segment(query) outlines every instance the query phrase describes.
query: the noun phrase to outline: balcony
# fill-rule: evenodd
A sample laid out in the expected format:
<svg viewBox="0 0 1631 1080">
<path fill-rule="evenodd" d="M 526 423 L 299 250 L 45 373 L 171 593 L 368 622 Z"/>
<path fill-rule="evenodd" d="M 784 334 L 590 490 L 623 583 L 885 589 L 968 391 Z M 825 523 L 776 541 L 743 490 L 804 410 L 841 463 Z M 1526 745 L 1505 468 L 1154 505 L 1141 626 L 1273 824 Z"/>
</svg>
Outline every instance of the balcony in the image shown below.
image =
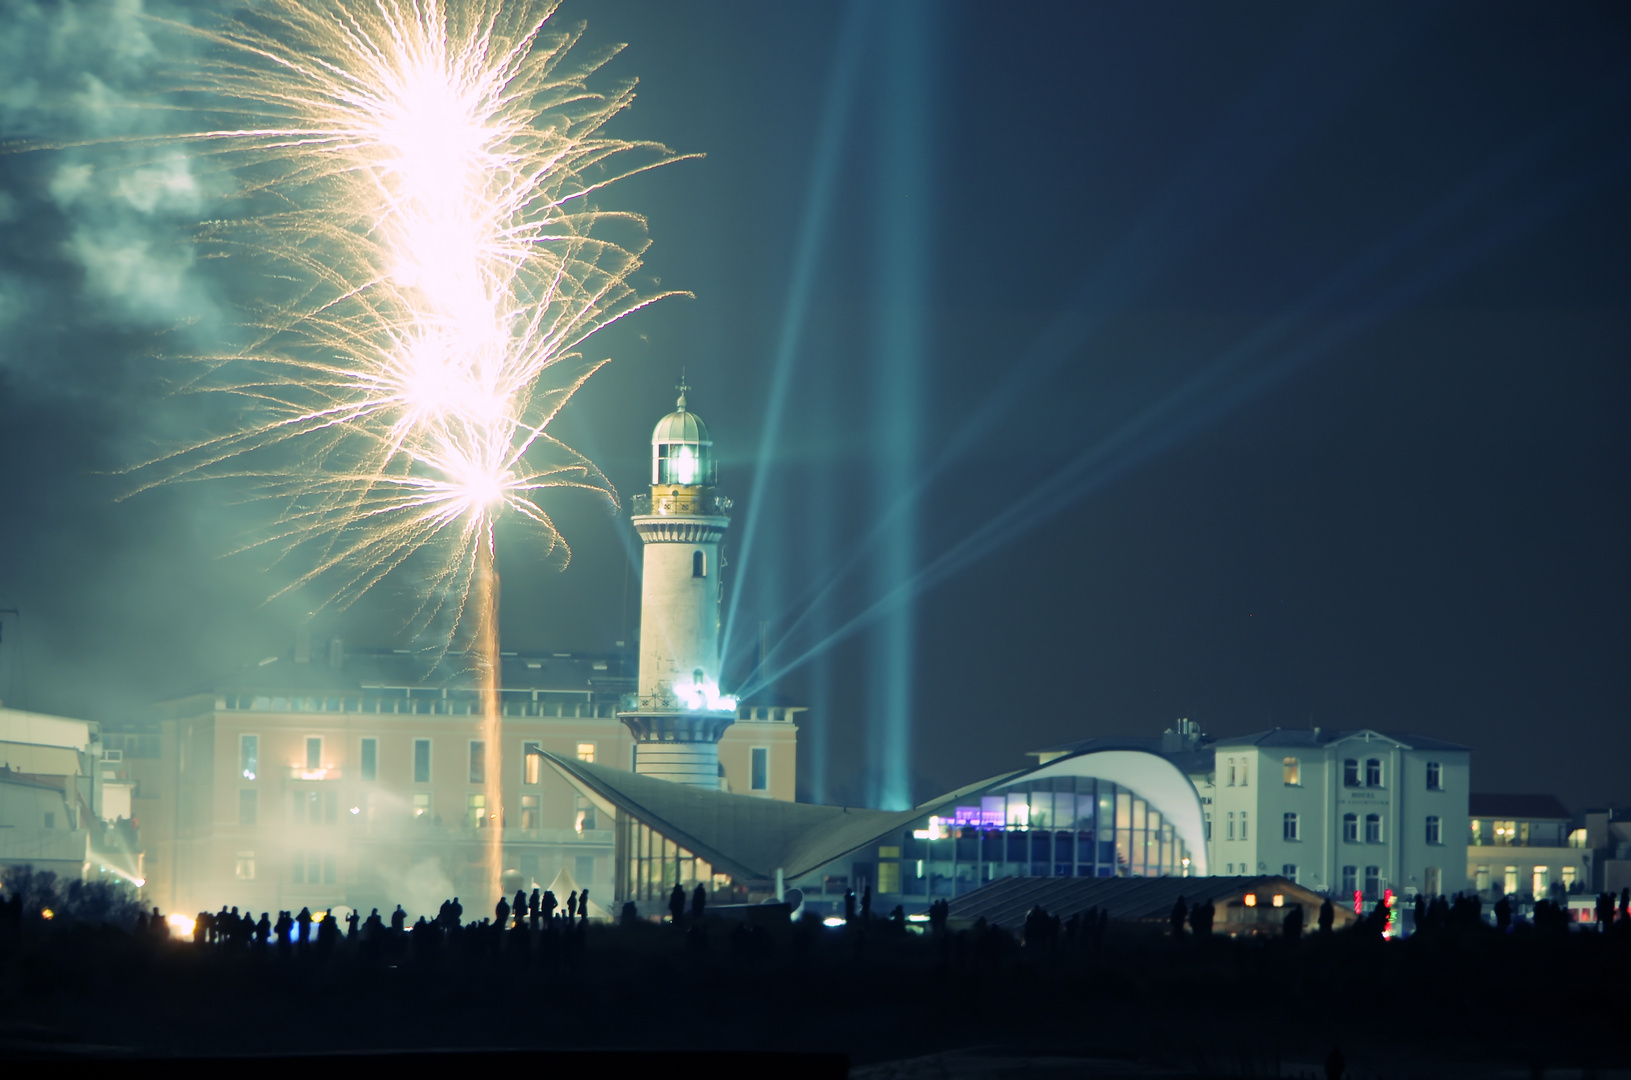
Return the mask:
<svg viewBox="0 0 1631 1080">
<path fill-rule="evenodd" d="M 630 501 L 631 514 L 635 516 L 665 515 L 712 516 L 727 516 L 734 503 L 728 496 L 708 492 L 683 493 L 659 496 L 655 501 L 649 493 L 636 494 Z"/>
<path fill-rule="evenodd" d="M 338 766 L 326 766 L 314 769 L 301 766 L 288 766 L 286 774 L 287 779 L 297 781 L 337 781 L 343 779 L 344 770 Z"/>
</svg>

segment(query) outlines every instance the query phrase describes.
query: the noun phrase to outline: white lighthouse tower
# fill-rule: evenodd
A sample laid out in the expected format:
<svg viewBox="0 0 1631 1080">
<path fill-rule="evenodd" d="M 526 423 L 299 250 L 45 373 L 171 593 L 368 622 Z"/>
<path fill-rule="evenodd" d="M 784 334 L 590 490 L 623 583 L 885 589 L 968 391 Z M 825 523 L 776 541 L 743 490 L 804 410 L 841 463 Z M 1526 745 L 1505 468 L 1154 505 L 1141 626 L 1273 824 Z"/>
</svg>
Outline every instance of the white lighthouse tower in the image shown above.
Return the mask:
<svg viewBox="0 0 1631 1080">
<path fill-rule="evenodd" d="M 729 522 L 730 501 L 714 491 L 717 477 L 711 439 L 703 420 L 687 409 L 686 386 L 682 380 L 676 410 L 660 419 L 653 433 L 650 495 L 636 499 L 631 521 L 642 539 L 643 559 L 638 691 L 618 715 L 635 736 L 635 772 L 676 782 L 711 788 L 719 787 L 718 741 L 736 716 L 736 700 L 721 694 L 720 615 L 722 596 L 720 546 Z"/>
</svg>

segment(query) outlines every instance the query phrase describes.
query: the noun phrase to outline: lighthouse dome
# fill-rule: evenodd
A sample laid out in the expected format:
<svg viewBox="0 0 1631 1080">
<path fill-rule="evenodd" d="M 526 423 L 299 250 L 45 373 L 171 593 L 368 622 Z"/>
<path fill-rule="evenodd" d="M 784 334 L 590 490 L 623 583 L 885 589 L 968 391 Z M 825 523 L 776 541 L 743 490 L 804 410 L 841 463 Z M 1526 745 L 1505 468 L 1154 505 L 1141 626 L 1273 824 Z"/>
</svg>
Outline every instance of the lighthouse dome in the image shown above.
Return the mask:
<svg viewBox="0 0 1631 1080">
<path fill-rule="evenodd" d="M 652 439 L 652 485 L 657 486 L 712 486 L 716 481 L 716 469 L 712 449 L 712 442 L 707 426 L 695 413 L 688 410 L 683 386 L 675 410 L 662 418 L 654 429 Z"/>
</svg>

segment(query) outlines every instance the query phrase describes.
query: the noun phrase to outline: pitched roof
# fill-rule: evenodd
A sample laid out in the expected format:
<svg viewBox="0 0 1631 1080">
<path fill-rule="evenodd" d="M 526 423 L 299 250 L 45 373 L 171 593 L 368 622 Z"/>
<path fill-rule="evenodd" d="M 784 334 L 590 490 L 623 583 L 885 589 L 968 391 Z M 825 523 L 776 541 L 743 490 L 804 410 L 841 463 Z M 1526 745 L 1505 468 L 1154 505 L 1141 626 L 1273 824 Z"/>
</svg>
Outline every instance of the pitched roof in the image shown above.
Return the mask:
<svg viewBox="0 0 1631 1080">
<path fill-rule="evenodd" d="M 972 922 L 983 917 L 988 923 L 1013 928 L 1021 926 L 1030 910 L 1038 904 L 1051 913 L 1068 917 L 1091 908 L 1103 909 L 1113 921 L 1166 921 L 1180 896 L 1190 905 L 1203 901 L 1221 904 L 1250 892 L 1286 894 L 1305 904 L 1319 905 L 1325 898 L 1280 876 L 1224 877 L 1003 878 L 949 901 L 949 917 L 956 922 Z M 1351 920 L 1351 909 L 1335 905 L 1339 925 Z"/>
<path fill-rule="evenodd" d="M 1456 751 L 1469 751 L 1471 747 L 1417 734 L 1401 732 L 1386 732 L 1374 729 L 1332 730 L 1322 729 L 1291 729 L 1275 728 L 1266 731 L 1219 738 L 1215 743 L 1216 747 L 1251 745 L 1285 747 L 1317 747 L 1363 735 L 1379 736 L 1401 744 L 1408 749 Z"/>
<path fill-rule="evenodd" d="M 1473 817 L 1492 817 L 1516 819 L 1571 819 L 1571 814 L 1555 796 L 1542 794 L 1469 794 L 1469 815 Z"/>
<path fill-rule="evenodd" d="M 966 794 L 1007 778 L 1011 773 L 981 781 L 909 810 L 891 811 L 787 802 L 684 785 L 545 752 L 542 756 L 569 780 L 591 790 L 670 839 L 736 876 L 770 878 L 779 869 L 791 880 L 883 838 Z"/>
</svg>

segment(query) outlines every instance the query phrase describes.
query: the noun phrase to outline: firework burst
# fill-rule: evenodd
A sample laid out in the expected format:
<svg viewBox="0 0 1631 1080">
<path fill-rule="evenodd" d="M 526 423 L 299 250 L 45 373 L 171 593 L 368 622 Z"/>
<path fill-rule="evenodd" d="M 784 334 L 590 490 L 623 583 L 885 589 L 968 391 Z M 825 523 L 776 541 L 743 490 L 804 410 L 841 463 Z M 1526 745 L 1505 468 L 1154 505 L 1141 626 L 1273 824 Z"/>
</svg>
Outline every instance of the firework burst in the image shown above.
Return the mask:
<svg viewBox="0 0 1631 1080">
<path fill-rule="evenodd" d="M 194 90 L 232 110 L 222 127 L 182 136 L 200 158 L 230 172 L 249 212 L 206 227 L 206 240 L 220 255 L 258 264 L 269 292 L 246 318 L 251 339 L 227 355 L 201 356 L 187 390 L 231 395 L 241 404 L 228 430 L 139 467 L 142 486 L 236 476 L 282 507 L 276 527 L 253 543 L 306 559 L 290 589 L 321 581 L 328 602 L 345 607 L 412 557 L 429 550 L 430 582 L 416 617 L 421 628 L 450 615 L 449 645 L 484 565 L 491 567 L 494 521 L 505 511 L 530 520 L 548 551 L 567 549 L 538 495 L 545 488 L 575 485 L 617 497 L 594 464 L 548 434 L 549 423 L 599 364 L 585 362 L 581 345 L 597 330 L 666 294 L 639 296 L 628 282 L 646 246 L 642 219 L 594 207 L 595 192 L 618 179 L 678 159 L 663 145 L 608 138 L 603 126 L 633 101 L 633 83 L 594 93 L 587 82 L 613 52 L 575 63 L 568 58 L 582 31 L 554 28 L 555 2 L 480 0 L 268 0 L 248 15 L 199 31 L 207 47 Z"/>
</svg>

